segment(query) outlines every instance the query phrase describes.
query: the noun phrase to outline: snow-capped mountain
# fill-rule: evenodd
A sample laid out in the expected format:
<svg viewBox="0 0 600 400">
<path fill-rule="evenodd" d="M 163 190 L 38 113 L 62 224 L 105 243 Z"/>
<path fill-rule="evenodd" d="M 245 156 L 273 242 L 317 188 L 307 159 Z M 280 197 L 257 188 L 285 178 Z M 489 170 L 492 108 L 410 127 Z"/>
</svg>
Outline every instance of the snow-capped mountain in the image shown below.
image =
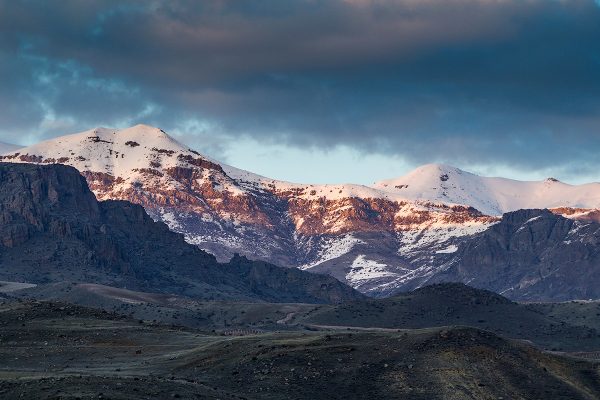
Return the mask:
<svg viewBox="0 0 600 400">
<path fill-rule="evenodd" d="M 557 208 L 561 207 L 593 209 L 600 206 L 600 183 L 593 183 L 581 185 L 570 185 L 551 178 L 541 181 L 532 181 L 528 182 L 496 177 L 482 177 L 450 166 L 430 164 L 418 168 L 406 175 L 398 178 L 377 182 L 374 187 L 412 200 L 425 199 L 429 201 L 470 205 L 485 214 L 498 216 L 504 213 L 521 209 L 550 208 Z"/>
<path fill-rule="evenodd" d="M 483 231 L 497 222 L 503 212 L 532 207 L 558 207 L 561 214 L 583 216 L 600 206 L 600 184 L 573 186 L 550 180 L 539 182 L 522 182 L 499 178 L 485 178 L 445 165 L 426 165 L 400 178 L 378 182 L 372 186 L 349 184 L 321 185 L 289 183 L 270 179 L 220 163 L 181 144 L 158 128 L 139 125 L 123 130 L 100 128 L 60 137 L 7 153 L 1 159 L 6 162 L 58 163 L 74 166 L 85 176 L 91 188 L 99 199 L 122 199 L 143 205 L 154 219 L 163 221 L 173 230 L 184 234 L 188 242 L 193 243 L 223 259 L 229 258 L 235 252 L 281 265 L 330 274 L 364 292 L 379 295 L 414 286 L 432 276 L 447 257 L 455 251 L 461 238 Z"/>
</svg>

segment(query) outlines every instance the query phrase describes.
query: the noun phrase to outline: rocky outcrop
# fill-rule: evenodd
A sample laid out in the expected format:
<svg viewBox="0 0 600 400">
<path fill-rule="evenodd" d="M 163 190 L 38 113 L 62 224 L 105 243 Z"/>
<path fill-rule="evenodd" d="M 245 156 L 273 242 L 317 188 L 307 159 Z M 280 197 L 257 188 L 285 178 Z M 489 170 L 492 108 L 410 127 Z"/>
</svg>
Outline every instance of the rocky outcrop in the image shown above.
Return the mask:
<svg viewBox="0 0 600 400">
<path fill-rule="evenodd" d="M 84 179 L 77 175 L 61 173 L 61 168 L 41 168 L 32 166 L 26 174 L 20 173 L 27 168 L 14 165 L 0 168 L 0 180 L 2 187 L 0 194 L 0 241 L 5 248 L 14 248 L 24 243 L 39 232 L 47 232 L 52 234 L 61 235 L 73 233 L 73 220 L 78 217 L 86 220 L 93 219 L 99 214 L 99 207 L 93 194 L 88 190 Z M 66 212 L 60 218 L 56 218 L 56 214 L 62 214 L 62 210 Z"/>
<path fill-rule="evenodd" d="M 444 271 L 435 275 L 429 282 L 452 281 L 468 282 L 470 285 L 491 290 L 515 300 L 558 301 L 577 299 L 600 299 L 600 223 L 568 219 L 547 210 L 522 210 L 504 214 L 501 221 L 485 231 L 465 240 L 458 246 L 458 250 L 445 264 Z"/>
<path fill-rule="evenodd" d="M 228 264 L 219 264 L 213 256 L 185 242 L 183 236 L 170 231 L 165 224 L 153 221 L 141 206 L 124 201 L 111 201 L 97 202 L 82 176 L 73 168 L 60 165 L 45 166 L 30 164 L 0 164 L 0 179 L 0 280 L 40 283 L 63 281 L 90 282 L 149 291 L 180 294 L 205 299 L 237 299 L 320 303 L 343 301 L 362 297 L 357 292 L 330 277 L 276 267 L 267 263 L 235 258 Z"/>
<path fill-rule="evenodd" d="M 332 200 L 325 198 L 309 199 L 289 197 L 287 201 L 289 213 L 295 224 L 296 232 L 305 236 L 340 234 L 355 232 L 400 232 L 415 229 L 436 223 L 449 225 L 473 222 L 484 224 L 490 224 L 498 220 L 496 218 L 484 215 L 472 207 L 421 202 L 417 207 L 412 202 L 374 198 L 360 198 L 352 197 Z"/>
</svg>

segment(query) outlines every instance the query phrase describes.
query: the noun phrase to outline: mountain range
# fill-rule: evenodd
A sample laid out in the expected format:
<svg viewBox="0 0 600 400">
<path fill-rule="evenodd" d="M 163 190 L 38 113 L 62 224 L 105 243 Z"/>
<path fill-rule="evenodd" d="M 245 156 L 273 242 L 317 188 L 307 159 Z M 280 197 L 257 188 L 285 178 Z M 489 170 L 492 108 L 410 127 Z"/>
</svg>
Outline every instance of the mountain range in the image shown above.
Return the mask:
<svg viewBox="0 0 600 400">
<path fill-rule="evenodd" d="M 220 261 L 228 261 L 236 253 L 282 266 L 330 275 L 371 296 L 385 296 L 433 282 L 460 281 L 499 292 L 513 299 L 548 299 L 597 298 L 596 253 L 593 248 L 599 237 L 600 183 L 570 185 L 551 178 L 537 182 L 524 182 L 501 178 L 482 177 L 447 165 L 431 164 L 422 166 L 402 177 L 377 182 L 370 186 L 351 184 L 298 184 L 270 179 L 221 163 L 178 142 L 162 130 L 143 124 L 121 130 L 98 128 L 72 135 L 63 136 L 16 150 L 8 150 L 2 157 L 3 162 L 71 165 L 79 170 L 98 200 L 124 200 L 141 205 L 154 220 L 163 221 L 172 231 L 183 234 L 187 242 L 211 253 Z"/>
<path fill-rule="evenodd" d="M 286 397 L 305 399 L 355 397 L 445 399 L 553 398 L 598 399 L 600 301 L 561 301 L 600 298 L 600 225 L 594 205 L 595 185 L 570 186 L 554 181 L 521 183 L 494 178 L 483 178 L 446 166 L 426 165 L 406 177 L 373 185 L 300 185 L 269 180 L 219 163 L 182 146 L 159 129 L 141 126 L 122 131 L 96 130 L 9 152 L 0 164 L 0 345 L 4 357 L 0 367 L 0 397 L 8 399 L 33 398 L 155 398 L 272 399 Z M 266 260 L 288 261 L 280 267 Z M 344 282 L 376 298 L 366 296 Z"/>
</svg>

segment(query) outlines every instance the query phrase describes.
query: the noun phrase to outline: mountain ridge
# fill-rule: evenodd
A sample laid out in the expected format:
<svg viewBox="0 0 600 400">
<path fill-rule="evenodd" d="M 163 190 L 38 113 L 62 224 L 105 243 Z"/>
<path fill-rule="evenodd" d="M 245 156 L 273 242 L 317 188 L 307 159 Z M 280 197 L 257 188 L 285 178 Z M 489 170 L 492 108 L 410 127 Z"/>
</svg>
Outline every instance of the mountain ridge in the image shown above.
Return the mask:
<svg viewBox="0 0 600 400">
<path fill-rule="evenodd" d="M 222 170 L 231 179 L 240 183 L 236 186 L 248 185 L 263 186 L 275 185 L 279 191 L 291 190 L 312 189 L 301 194 L 305 197 L 316 196 L 334 200 L 345 197 L 384 198 L 400 201 L 440 202 L 449 205 L 470 206 L 487 215 L 498 216 L 506 212 L 529 208 L 600 208 L 600 181 L 577 185 L 567 184 L 553 178 L 548 178 L 542 181 L 523 181 L 500 177 L 485 177 L 445 164 L 431 163 L 420 166 L 402 176 L 378 181 L 371 185 L 364 185 L 349 183 L 331 184 L 294 183 L 269 178 L 225 164 L 185 146 L 161 129 L 142 124 L 120 130 L 100 127 L 43 141 L 33 145 L 24 147 L 9 145 L 17 148 L 4 151 L 3 159 L 17 162 L 39 160 L 40 155 L 58 151 L 57 157 L 42 158 L 41 163 L 63 162 L 72 164 L 81 171 L 88 171 L 120 174 L 124 170 L 131 170 L 141 166 L 139 154 L 125 158 L 123 143 L 133 149 L 140 146 L 135 140 L 144 141 L 159 153 L 167 154 L 172 151 L 184 151 L 194 155 Z M 84 137 L 89 139 L 97 137 L 96 141 L 111 145 L 110 154 L 117 160 L 103 165 L 92 157 L 85 159 L 83 154 L 68 154 L 78 151 L 72 146 L 80 146 Z M 448 189 L 474 189 L 478 184 L 504 199 L 477 199 L 459 196 L 454 193 L 448 194 Z M 574 190 L 578 192 L 577 200 L 570 200 L 574 196 L 570 193 L 558 199 L 556 192 Z M 526 198 L 519 192 L 533 190 L 532 199 Z M 123 138 L 128 138 L 118 143 L 109 138 Z M 544 198 L 544 190 L 551 192 L 549 198 Z M 495 206 L 481 206 L 485 203 L 496 202 Z M 511 192 L 514 199 L 508 199 L 509 195 L 504 192 Z M 458 180 L 458 186 L 453 186 L 453 180 Z M 235 185 L 226 187 L 232 191 Z M 523 203 L 518 203 L 520 197 Z"/>
<path fill-rule="evenodd" d="M 498 216 L 505 213 L 521 209 L 566 207 L 571 208 L 585 208 L 594 209 L 600 207 L 600 183 L 596 182 L 578 185 L 572 185 L 564 183 L 553 178 L 548 178 L 542 181 L 522 181 L 500 177 L 484 177 L 443 164 L 428 164 L 417 168 L 404 176 L 378 182 L 374 186 L 380 188 L 385 188 L 395 193 L 404 193 L 415 199 L 428 199 L 432 201 L 444 201 L 452 203 L 470 205 L 485 214 Z M 439 176 L 439 182 L 432 188 L 432 184 Z"/>
<path fill-rule="evenodd" d="M 99 200 L 124 200 L 142 205 L 154 220 L 165 222 L 171 230 L 183 234 L 187 241 L 213 254 L 221 261 L 228 261 L 236 252 L 254 259 L 331 275 L 370 295 L 381 296 L 398 290 L 414 288 L 434 276 L 463 241 L 499 223 L 502 213 L 518 207 L 551 208 L 554 213 L 573 219 L 600 220 L 600 183 L 569 185 L 553 180 L 528 182 L 482 177 L 446 165 L 427 164 L 402 177 L 378 182 L 371 186 L 347 184 L 320 185 L 291 183 L 270 179 L 221 163 L 181 144 L 160 129 L 144 124 L 121 130 L 99 128 L 53 139 L 0 156 L 3 161 L 49 164 L 58 163 L 70 165 L 78 169 Z"/>
</svg>

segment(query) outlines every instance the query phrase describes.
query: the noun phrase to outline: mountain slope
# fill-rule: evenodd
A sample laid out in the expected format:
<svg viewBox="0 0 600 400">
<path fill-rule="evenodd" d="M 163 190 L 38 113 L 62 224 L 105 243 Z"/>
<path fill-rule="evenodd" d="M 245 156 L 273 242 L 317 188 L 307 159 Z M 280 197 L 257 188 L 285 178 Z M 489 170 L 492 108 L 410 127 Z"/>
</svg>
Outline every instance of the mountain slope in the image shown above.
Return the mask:
<svg viewBox="0 0 600 400">
<path fill-rule="evenodd" d="M 335 268 L 333 275 L 367 292 L 383 284 L 395 281 L 413 267 L 409 258 L 421 257 L 419 247 L 432 248 L 432 242 L 483 230 L 496 220 L 466 206 L 420 201 L 409 201 L 385 191 L 358 185 L 301 185 L 271 180 L 218 163 L 182 145 L 159 129 L 141 125 L 119 131 L 101 128 L 57 138 L 28 147 L 2 157 L 5 162 L 58 163 L 74 166 L 85 176 L 90 187 L 99 199 L 127 200 L 143 206 L 154 219 L 163 221 L 174 231 L 184 234 L 187 241 L 215 254 L 220 260 L 227 260 L 236 252 L 282 265 L 318 270 L 331 269 L 331 263 L 342 257 L 359 257 L 368 248 L 368 258 L 382 260 L 390 270 L 389 279 L 358 272 L 360 279 L 356 279 L 348 264 Z M 407 241 L 416 249 L 408 258 L 396 251 Z M 424 230 L 437 233 L 433 236 L 414 235 Z"/>
<path fill-rule="evenodd" d="M 562 301 L 576 299 L 600 299 L 600 224 L 588 221 L 578 221 L 562 217 L 547 210 L 522 210 L 505 214 L 500 222 L 483 232 L 465 240 L 429 281 L 431 282 L 452 281 L 468 282 L 470 285 L 491 290 L 517 300 L 540 301 Z"/>
<path fill-rule="evenodd" d="M 181 235 L 171 232 L 165 224 L 154 222 L 141 206 L 122 201 L 98 202 L 77 170 L 61 165 L 46 166 L 4 163 L 0 168 L 0 280 L 39 283 L 66 281 L 89 282 L 149 291 L 180 294 L 203 299 L 247 299 L 314 303 L 342 301 L 362 297 L 358 293 L 330 277 L 307 273 L 299 270 L 281 268 L 262 262 L 253 262 L 241 257 L 234 257 L 228 264 L 218 264 L 213 256 L 185 242 Z"/>
<path fill-rule="evenodd" d="M 142 125 L 121 130 L 101 128 L 53 139 L 2 156 L 2 160 L 11 162 L 58 163 L 74 166 L 85 176 L 90 187 L 99 199 L 125 200 L 142 205 L 153 219 L 165 222 L 171 230 L 185 235 L 186 240 L 215 255 L 219 260 L 227 261 L 236 253 L 255 259 L 331 275 L 370 295 L 381 296 L 418 287 L 432 278 L 464 239 L 481 232 L 498 222 L 502 213 L 525 207 L 553 207 L 555 212 L 573 219 L 600 220 L 600 184 L 573 186 L 550 180 L 542 182 L 521 182 L 500 178 L 484 178 L 448 166 L 432 164 L 421 167 L 403 177 L 377 183 L 371 187 L 351 184 L 324 185 L 298 184 L 269 179 L 215 161 L 181 144 L 159 129 Z"/>
</svg>

